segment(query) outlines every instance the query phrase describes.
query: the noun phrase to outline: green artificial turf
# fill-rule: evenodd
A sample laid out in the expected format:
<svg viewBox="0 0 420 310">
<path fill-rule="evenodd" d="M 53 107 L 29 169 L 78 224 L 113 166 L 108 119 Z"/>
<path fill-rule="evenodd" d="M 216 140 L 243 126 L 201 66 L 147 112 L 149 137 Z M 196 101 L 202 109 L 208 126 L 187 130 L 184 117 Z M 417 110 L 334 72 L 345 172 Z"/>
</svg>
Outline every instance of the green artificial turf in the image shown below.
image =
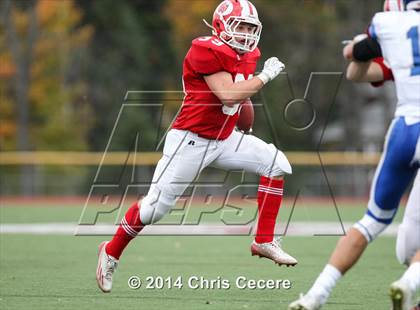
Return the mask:
<svg viewBox="0 0 420 310">
<path fill-rule="evenodd" d="M 140 237 L 132 243 L 124 254 L 116 274 L 112 294 L 102 294 L 95 283 L 96 248 L 101 239 L 96 237 L 1 235 L 0 267 L 1 271 L 0 292 L 0 309 L 126 309 L 132 307 L 142 309 L 286 309 L 288 304 L 301 292 L 307 290 L 316 276 L 320 272 L 336 242 L 337 237 L 287 237 L 283 246 L 300 260 L 295 268 L 279 267 L 266 259 L 258 259 L 250 255 L 249 249 L 250 237 Z M 385 237 L 377 240 L 368 250 L 361 262 L 342 281 L 332 295 L 325 309 L 338 310 L 343 309 L 387 309 L 389 302 L 387 296 L 388 285 L 403 272 L 403 267 L 398 264 L 394 255 L 394 239 Z M 139 276 L 144 282 L 148 276 L 176 279 L 180 275 L 183 281 L 183 288 L 146 289 L 144 286 L 137 290 L 128 288 L 127 279 L 133 275 Z M 250 279 L 289 279 L 292 283 L 291 289 L 237 289 L 234 281 L 240 276 L 244 276 Z M 231 289 L 190 289 L 187 282 L 190 276 L 204 277 L 206 279 L 228 279 L 231 285 Z"/>
<path fill-rule="evenodd" d="M 90 236 L 26 235 L 0 234 L 0 309 L 169 309 L 173 310 L 222 309 L 287 309 L 287 305 L 308 289 L 325 264 L 339 237 L 331 236 L 285 237 L 283 247 L 300 261 L 295 268 L 280 267 L 265 259 L 259 259 L 250 255 L 249 246 L 252 240 L 251 236 L 141 236 L 132 242 L 124 254 L 116 274 L 112 294 L 103 294 L 97 287 L 95 279 L 97 244 L 106 237 Z M 389 284 L 400 276 L 404 270 L 395 257 L 395 237 L 381 237 L 372 243 L 359 263 L 341 280 L 323 310 L 378 310 L 389 309 L 390 305 L 387 295 Z M 80 215 L 81 207 L 29 207 L 8 205 L 0 208 L 1 223 L 76 222 Z M 180 276 L 183 281 L 183 288 L 145 289 L 146 282 L 138 291 L 128 288 L 127 280 L 134 275 L 139 276 L 144 282 L 148 276 L 175 279 Z M 249 279 L 289 279 L 292 283 L 291 289 L 237 289 L 234 281 L 241 275 Z M 335 220 L 331 209 L 314 205 L 295 210 L 296 220 Z M 227 279 L 230 283 L 230 289 L 193 289 L 188 287 L 188 280 L 191 275 L 208 279 Z M 363 213 L 363 206 L 342 207 L 344 221 L 356 221 Z M 289 213 L 287 205 L 282 211 L 284 216 Z"/>
</svg>

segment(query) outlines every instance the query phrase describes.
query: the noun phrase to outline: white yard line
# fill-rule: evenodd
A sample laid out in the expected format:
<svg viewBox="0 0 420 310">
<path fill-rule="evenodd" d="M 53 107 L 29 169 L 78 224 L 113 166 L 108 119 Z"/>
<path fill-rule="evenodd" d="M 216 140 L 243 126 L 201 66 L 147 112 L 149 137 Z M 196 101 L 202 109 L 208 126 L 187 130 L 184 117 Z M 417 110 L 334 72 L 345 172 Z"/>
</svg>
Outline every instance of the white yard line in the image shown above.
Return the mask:
<svg viewBox="0 0 420 310">
<path fill-rule="evenodd" d="M 9 224 L 0 224 L 0 234 L 22 234 L 45 235 L 113 235 L 117 227 L 114 225 L 103 224 L 91 225 L 78 225 L 75 223 L 62 222 L 64 223 L 47 223 Z M 155 225 L 147 227 L 140 233 L 146 235 L 248 235 L 252 233 L 253 229 L 253 225 L 226 225 L 211 223 L 204 223 L 199 225 Z M 335 235 L 343 235 L 342 227 L 339 222 L 291 222 L 288 227 L 286 235 L 291 236 Z M 384 231 L 383 235 L 388 236 L 396 236 L 398 227 L 398 224 L 392 224 Z M 281 223 L 276 230 L 276 234 L 281 235 L 285 233 L 285 223 Z M 346 221 L 343 226 L 347 230 L 354 224 Z"/>
</svg>

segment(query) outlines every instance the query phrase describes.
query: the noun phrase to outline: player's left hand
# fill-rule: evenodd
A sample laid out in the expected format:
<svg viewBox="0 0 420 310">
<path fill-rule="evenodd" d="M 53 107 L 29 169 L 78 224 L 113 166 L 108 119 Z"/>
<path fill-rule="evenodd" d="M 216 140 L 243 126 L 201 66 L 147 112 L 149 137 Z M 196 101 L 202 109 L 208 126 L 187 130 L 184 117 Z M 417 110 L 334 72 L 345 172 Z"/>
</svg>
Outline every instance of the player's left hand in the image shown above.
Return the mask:
<svg viewBox="0 0 420 310">
<path fill-rule="evenodd" d="M 280 74 L 280 72 L 284 70 L 285 66 L 277 57 L 272 57 L 265 61 L 264 67 L 262 71 L 258 76 L 262 81 L 265 84 L 272 80 Z"/>
</svg>

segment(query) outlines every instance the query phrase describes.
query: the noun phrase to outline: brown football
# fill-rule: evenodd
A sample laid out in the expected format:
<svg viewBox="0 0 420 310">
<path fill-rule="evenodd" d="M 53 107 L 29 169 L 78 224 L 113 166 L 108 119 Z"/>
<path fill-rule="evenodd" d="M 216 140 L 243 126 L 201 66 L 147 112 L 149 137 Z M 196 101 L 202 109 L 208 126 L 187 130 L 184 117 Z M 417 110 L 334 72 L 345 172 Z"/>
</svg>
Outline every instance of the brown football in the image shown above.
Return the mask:
<svg viewBox="0 0 420 310">
<path fill-rule="evenodd" d="M 254 111 L 253 107 L 252 102 L 250 99 L 246 99 L 245 101 L 241 103 L 241 105 L 239 113 L 239 117 L 236 125 L 238 129 L 245 132 L 249 132 L 251 128 L 252 129 L 254 121 Z"/>
</svg>

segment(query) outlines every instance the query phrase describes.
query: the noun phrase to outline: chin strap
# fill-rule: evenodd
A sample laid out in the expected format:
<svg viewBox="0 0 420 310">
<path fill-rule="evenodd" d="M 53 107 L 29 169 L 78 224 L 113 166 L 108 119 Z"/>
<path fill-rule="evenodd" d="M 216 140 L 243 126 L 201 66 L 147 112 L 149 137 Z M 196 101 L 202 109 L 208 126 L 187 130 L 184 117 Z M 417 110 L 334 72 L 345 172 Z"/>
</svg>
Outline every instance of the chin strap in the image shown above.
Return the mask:
<svg viewBox="0 0 420 310">
<path fill-rule="evenodd" d="M 209 23 L 204 19 L 202 19 L 202 20 L 207 27 L 208 27 L 212 30 L 212 34 L 215 35 L 217 35 L 217 32 L 215 28 Z"/>
</svg>

